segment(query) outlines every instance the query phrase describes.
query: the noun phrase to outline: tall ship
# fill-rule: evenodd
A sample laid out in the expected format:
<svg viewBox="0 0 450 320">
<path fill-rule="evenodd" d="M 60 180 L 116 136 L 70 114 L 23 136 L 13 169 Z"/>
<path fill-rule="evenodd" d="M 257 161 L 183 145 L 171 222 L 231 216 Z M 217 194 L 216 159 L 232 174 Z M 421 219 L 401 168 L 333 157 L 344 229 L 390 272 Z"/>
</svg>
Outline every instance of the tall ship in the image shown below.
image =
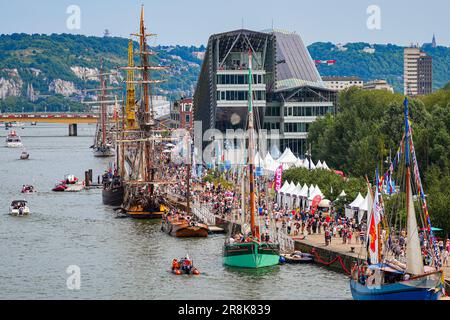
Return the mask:
<svg viewBox="0 0 450 320">
<path fill-rule="evenodd" d="M 10 148 L 19 148 L 23 146 L 22 141 L 20 137 L 16 132 L 17 131 L 12 131 L 7 135 L 6 140 L 6 146 Z"/>
<path fill-rule="evenodd" d="M 113 144 L 110 134 L 109 118 L 108 111 L 108 104 L 112 101 L 108 101 L 106 76 L 113 74 L 111 73 L 104 73 L 103 66 L 103 61 L 101 65 L 99 77 L 100 83 L 100 93 L 98 97 L 100 104 L 100 114 L 99 121 L 97 124 L 94 144 L 93 147 L 93 152 L 95 157 L 111 157 L 115 155 Z"/>
<path fill-rule="evenodd" d="M 405 97 L 404 104 L 404 121 L 405 131 L 395 158 L 391 163 L 388 172 L 379 179 L 377 169 L 374 190 L 368 184 L 369 202 L 366 238 L 366 262 L 360 260 L 358 265 L 353 268 L 350 283 L 351 292 L 354 299 L 359 300 L 438 300 L 444 291 L 444 280 L 441 257 L 436 237 L 433 232 L 425 194 L 422 184 L 412 136 L 412 131 L 409 121 L 408 101 Z M 388 185 L 400 186 L 400 190 L 395 194 L 388 193 L 394 203 L 391 207 L 393 212 L 385 212 L 382 189 L 383 181 Z M 418 208 L 419 214 L 415 214 Z"/>
<path fill-rule="evenodd" d="M 262 236 L 255 220 L 256 210 L 255 185 L 255 169 L 254 160 L 255 156 L 254 129 L 253 97 L 252 84 L 253 79 L 252 70 L 252 60 L 253 60 L 251 48 L 249 48 L 248 79 L 249 88 L 248 95 L 248 166 L 249 190 L 249 204 L 248 212 L 244 215 L 250 219 L 250 230 L 246 231 L 245 224 L 241 230 L 242 234 L 232 234 L 230 238 L 226 240 L 223 249 L 223 263 L 228 266 L 246 268 L 257 268 L 273 266 L 279 264 L 280 245 Z"/>
<path fill-rule="evenodd" d="M 191 212 L 191 175 L 192 167 L 191 163 L 193 147 L 190 133 L 188 131 L 186 135 L 187 157 L 182 173 L 186 178 L 185 182 L 186 188 L 182 190 L 185 191 L 186 204 L 178 203 L 171 208 L 167 213 L 163 215 L 161 230 L 175 237 L 207 237 L 209 232 L 209 226 L 206 224 L 199 221 Z"/>
<path fill-rule="evenodd" d="M 103 204 L 113 206 L 119 207 L 122 205 L 124 197 L 124 187 L 123 182 L 124 172 L 124 166 L 121 161 L 123 155 L 122 150 L 117 142 L 120 138 L 119 136 L 123 135 L 124 125 L 124 120 L 122 115 L 121 125 L 119 124 L 118 117 L 117 102 L 117 98 L 115 98 L 115 128 L 116 138 L 115 136 L 116 145 L 115 160 L 114 164 L 110 163 L 108 170 L 104 174 L 102 178 L 102 200 Z M 123 110 L 122 113 L 123 116 Z"/>
<path fill-rule="evenodd" d="M 129 55 L 129 66 L 120 69 L 129 71 L 126 82 L 127 86 L 127 108 L 125 112 L 125 118 L 126 127 L 119 142 L 122 155 L 121 160 L 124 171 L 124 198 L 122 206 L 122 210 L 129 216 L 136 219 L 161 219 L 162 215 L 167 211 L 161 191 L 161 186 L 168 183 L 163 176 L 164 169 L 168 162 L 168 156 L 163 153 L 164 147 L 162 133 L 167 131 L 160 122 L 155 119 L 152 96 L 155 85 L 165 80 L 155 79 L 153 72 L 164 71 L 168 67 L 151 64 L 149 57 L 157 54 L 147 46 L 147 37 L 156 35 L 147 33 L 144 21 L 144 6 L 141 10 L 139 34 L 132 34 L 139 38 L 139 52 L 135 53 L 140 57 L 140 64 L 135 66 Z M 135 100 L 135 84 L 141 87 L 140 92 L 141 96 L 139 100 Z M 134 71 L 140 72 L 140 78 L 134 79 Z"/>
</svg>

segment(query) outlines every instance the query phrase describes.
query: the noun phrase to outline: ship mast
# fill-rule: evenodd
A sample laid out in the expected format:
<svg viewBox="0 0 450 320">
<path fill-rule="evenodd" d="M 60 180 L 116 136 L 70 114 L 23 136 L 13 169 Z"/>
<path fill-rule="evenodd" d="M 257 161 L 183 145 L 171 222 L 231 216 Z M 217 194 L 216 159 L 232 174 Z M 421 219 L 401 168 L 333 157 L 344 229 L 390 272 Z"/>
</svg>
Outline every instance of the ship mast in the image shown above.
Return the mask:
<svg viewBox="0 0 450 320">
<path fill-rule="evenodd" d="M 133 46 L 133 42 L 130 38 L 128 48 L 128 65 L 129 69 L 127 71 L 127 78 L 126 89 L 127 93 L 126 108 L 126 129 L 128 130 L 132 129 L 136 129 L 135 108 L 136 101 L 135 100 L 135 84 L 133 83 L 134 79 L 134 57 Z"/>
<path fill-rule="evenodd" d="M 258 236 L 255 224 L 255 201 L 254 178 L 254 135 L 253 112 L 253 106 L 252 102 L 253 98 L 252 91 L 252 82 L 253 78 L 252 73 L 252 52 L 250 48 L 248 53 L 249 59 L 249 63 L 248 82 L 249 86 L 248 91 L 248 120 L 249 142 L 249 150 L 248 154 L 249 160 L 249 180 L 250 202 L 250 220 L 252 236 L 257 238 Z"/>
<path fill-rule="evenodd" d="M 103 72 L 103 59 L 101 59 L 100 81 L 101 85 L 101 94 L 100 98 L 101 102 L 101 126 L 102 134 L 101 147 L 105 147 L 106 145 L 106 105 L 104 101 L 105 101 L 106 93 L 106 82 L 104 78 L 105 74 Z"/>
<path fill-rule="evenodd" d="M 408 236 L 406 251 L 406 272 L 416 275 L 424 273 L 424 269 L 419 238 L 417 222 L 412 195 L 411 185 L 410 156 L 410 144 L 411 134 L 409 124 L 408 101 L 406 97 L 404 101 L 405 125 L 405 138 L 404 149 L 406 169 L 406 203 L 407 225 L 407 238 Z"/>
</svg>

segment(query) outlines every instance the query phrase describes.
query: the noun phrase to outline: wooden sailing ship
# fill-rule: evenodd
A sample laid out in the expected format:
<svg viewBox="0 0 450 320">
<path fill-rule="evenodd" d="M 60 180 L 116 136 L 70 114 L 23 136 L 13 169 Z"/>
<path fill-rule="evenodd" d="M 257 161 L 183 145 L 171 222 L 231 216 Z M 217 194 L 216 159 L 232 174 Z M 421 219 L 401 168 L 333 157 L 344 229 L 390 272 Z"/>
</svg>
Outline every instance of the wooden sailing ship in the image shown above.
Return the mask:
<svg viewBox="0 0 450 320">
<path fill-rule="evenodd" d="M 126 126 L 119 142 L 122 146 L 121 167 L 125 170 L 123 179 L 125 192 L 122 208 L 130 217 L 138 219 L 149 219 L 160 218 L 167 210 L 164 203 L 160 186 L 168 182 L 164 180 L 162 169 L 167 162 L 166 155 L 162 152 L 164 148 L 162 134 L 165 130 L 155 118 L 152 100 L 152 92 L 153 86 L 165 80 L 152 79 L 152 72 L 166 70 L 167 67 L 150 64 L 149 56 L 157 55 L 147 47 L 147 37 L 155 35 L 146 33 L 146 28 L 144 22 L 144 9 L 142 5 L 140 21 L 140 32 L 132 35 L 139 37 L 139 50 L 137 54 L 140 58 L 140 65 L 135 66 L 132 57 L 129 53 L 129 65 L 120 69 L 128 71 L 127 83 L 127 108 L 125 112 L 125 120 Z M 134 85 L 141 85 L 141 101 L 135 101 Z M 139 80 L 134 79 L 134 71 L 139 71 L 141 76 Z"/>
<path fill-rule="evenodd" d="M 107 92 L 106 77 L 112 73 L 104 73 L 103 67 L 103 63 L 102 63 L 99 76 L 100 82 L 100 93 L 98 97 L 100 104 L 100 114 L 99 121 L 97 124 L 95 139 L 93 148 L 93 152 L 95 157 L 111 157 L 115 155 L 114 150 L 113 143 L 112 139 L 110 135 L 110 131 L 108 111 L 108 103 L 111 101 L 107 101 Z"/>
<path fill-rule="evenodd" d="M 209 227 L 208 225 L 197 220 L 191 211 L 191 192 L 190 188 L 192 183 L 191 178 L 191 170 L 192 148 L 190 132 L 187 132 L 186 137 L 186 141 L 187 157 L 185 165 L 186 175 L 186 201 L 185 205 L 180 202 L 165 214 L 163 216 L 161 229 L 165 232 L 172 236 L 179 237 L 207 237 L 209 232 Z"/>
<path fill-rule="evenodd" d="M 443 287 L 443 276 L 442 263 L 436 239 L 433 233 L 424 190 L 422 185 L 412 137 L 412 130 L 409 123 L 408 100 L 404 100 L 405 133 L 396 157 L 392 163 L 388 172 L 385 176 L 389 180 L 394 179 L 394 184 L 402 187 L 399 193 L 394 196 L 395 204 L 392 212 L 384 212 L 381 183 L 377 171 L 374 196 L 370 187 L 368 189 L 370 199 L 369 204 L 366 239 L 367 247 L 367 263 L 361 263 L 353 269 L 350 287 L 353 298 L 359 300 L 437 300 L 442 295 Z M 419 221 L 423 223 L 423 228 L 419 229 L 416 215 L 415 202 L 419 208 Z M 400 208 L 406 209 L 406 222 L 401 210 L 393 210 Z M 413 190 L 417 191 L 417 196 L 413 198 Z M 394 173 L 394 167 L 398 167 L 398 172 Z"/>
<path fill-rule="evenodd" d="M 112 128 L 109 122 L 109 116 L 108 107 L 110 104 L 117 103 L 117 99 L 113 100 L 109 98 L 117 96 L 110 94 L 110 92 L 121 88 L 116 87 L 107 87 L 107 76 L 113 75 L 117 75 L 117 73 L 105 73 L 103 63 L 103 59 L 101 59 L 100 65 L 100 69 L 98 77 L 100 84 L 99 88 L 84 90 L 85 93 L 90 92 L 97 92 L 98 101 L 83 101 L 82 103 L 89 105 L 99 105 L 99 119 L 97 123 L 93 146 L 92 146 L 94 157 L 112 157 L 115 155 L 114 144 L 115 142 Z"/>
<path fill-rule="evenodd" d="M 248 108 L 248 130 L 249 134 L 248 161 L 248 174 L 249 180 L 250 202 L 248 215 L 250 219 L 250 231 L 247 235 L 244 227 L 242 238 L 238 238 L 234 239 L 236 235 L 232 235 L 233 243 L 228 238 L 225 242 L 223 249 L 223 261 L 225 265 L 233 267 L 252 268 L 259 268 L 277 265 L 279 262 L 279 254 L 280 248 L 279 244 L 273 241 L 266 241 L 261 238 L 260 230 L 255 221 L 256 202 L 255 193 L 255 169 L 254 162 L 256 146 L 254 144 L 254 117 L 252 99 L 253 101 L 252 81 L 253 77 L 252 72 L 252 52 L 249 48 L 248 79 L 249 79 Z"/>
</svg>

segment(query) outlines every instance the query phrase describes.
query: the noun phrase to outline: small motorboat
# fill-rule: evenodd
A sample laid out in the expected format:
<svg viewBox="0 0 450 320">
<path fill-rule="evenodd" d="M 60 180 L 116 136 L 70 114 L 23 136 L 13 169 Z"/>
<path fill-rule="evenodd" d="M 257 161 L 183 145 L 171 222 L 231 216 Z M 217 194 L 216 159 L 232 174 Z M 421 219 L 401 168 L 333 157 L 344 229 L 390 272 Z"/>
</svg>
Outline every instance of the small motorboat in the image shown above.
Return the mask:
<svg viewBox="0 0 450 320">
<path fill-rule="evenodd" d="M 173 259 L 172 264 L 172 273 L 176 274 L 177 275 L 184 275 L 182 274 L 191 275 L 200 275 L 200 273 L 198 269 L 194 267 L 193 262 L 189 257 L 190 256 L 186 256 L 186 257 L 179 260 L 175 259 Z"/>
<path fill-rule="evenodd" d="M 29 153 L 24 150 L 24 152 L 23 150 L 20 156 L 20 160 L 25 160 L 29 159 L 29 155 L 30 157 Z"/>
<path fill-rule="evenodd" d="M 66 182 L 60 182 L 62 183 L 57 183 L 55 186 L 52 190 L 52 191 L 57 192 L 62 192 L 66 190 L 68 188 L 66 184 L 64 183 Z"/>
<path fill-rule="evenodd" d="M 29 185 L 23 185 L 21 192 L 22 193 L 34 193 L 38 191 L 33 187 L 35 186 Z"/>
<path fill-rule="evenodd" d="M 9 133 L 6 139 L 6 146 L 10 148 L 18 148 L 23 146 L 21 139 L 19 135 L 17 135 L 16 131 L 11 131 L 11 133 Z"/>
<path fill-rule="evenodd" d="M 69 174 L 64 176 L 64 180 L 63 180 L 65 184 L 76 184 L 79 180 L 78 178 L 73 175 Z"/>
<path fill-rule="evenodd" d="M 295 251 L 295 252 L 288 254 L 280 254 L 281 257 L 283 257 L 285 262 L 288 263 L 314 263 L 314 256 L 311 254 L 307 253 L 303 253 L 299 251 Z"/>
<path fill-rule="evenodd" d="M 10 206 L 9 213 L 9 214 L 15 216 L 24 216 L 29 214 L 30 212 L 29 208 L 27 205 L 27 201 L 25 200 L 13 200 Z"/>
</svg>

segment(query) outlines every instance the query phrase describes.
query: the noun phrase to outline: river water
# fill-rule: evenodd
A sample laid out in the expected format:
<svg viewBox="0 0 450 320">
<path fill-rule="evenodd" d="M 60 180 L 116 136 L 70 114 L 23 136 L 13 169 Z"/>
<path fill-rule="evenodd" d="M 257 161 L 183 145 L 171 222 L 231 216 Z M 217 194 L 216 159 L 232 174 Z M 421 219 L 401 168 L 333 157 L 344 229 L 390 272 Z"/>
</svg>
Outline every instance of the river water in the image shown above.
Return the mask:
<svg viewBox="0 0 450 320">
<path fill-rule="evenodd" d="M 176 239 L 160 231 L 160 221 L 141 221 L 115 218 L 111 208 L 102 205 L 100 190 L 92 190 L 75 193 L 52 193 L 51 188 L 69 172 L 84 180 L 84 170 L 93 169 L 95 177 L 101 173 L 112 159 L 94 158 L 89 147 L 93 142 L 95 125 L 78 125 L 78 137 L 68 137 L 68 125 L 39 124 L 33 127 L 27 124 L 24 129 L 15 127 L 31 157 L 28 161 L 18 160 L 21 150 L 0 146 L 0 299 L 351 299 L 348 278 L 341 274 L 313 265 L 284 265 L 261 270 L 238 270 L 222 266 L 222 253 L 223 235 L 213 235 L 205 239 Z M 172 275 L 169 271 L 172 258 L 182 258 L 187 252 L 202 275 L 194 277 Z M 11 200 L 25 198 L 29 203 L 31 214 L 27 217 L 12 217 L 7 214 Z M 79 290 L 69 290 L 66 281 L 70 275 L 66 271 L 71 264 L 80 267 L 81 281 Z M 23 184 L 32 184 L 40 191 L 36 194 L 22 195 L 20 191 Z M 9 133 L 0 126 L 0 143 L 4 146 L 4 137 Z"/>
</svg>

